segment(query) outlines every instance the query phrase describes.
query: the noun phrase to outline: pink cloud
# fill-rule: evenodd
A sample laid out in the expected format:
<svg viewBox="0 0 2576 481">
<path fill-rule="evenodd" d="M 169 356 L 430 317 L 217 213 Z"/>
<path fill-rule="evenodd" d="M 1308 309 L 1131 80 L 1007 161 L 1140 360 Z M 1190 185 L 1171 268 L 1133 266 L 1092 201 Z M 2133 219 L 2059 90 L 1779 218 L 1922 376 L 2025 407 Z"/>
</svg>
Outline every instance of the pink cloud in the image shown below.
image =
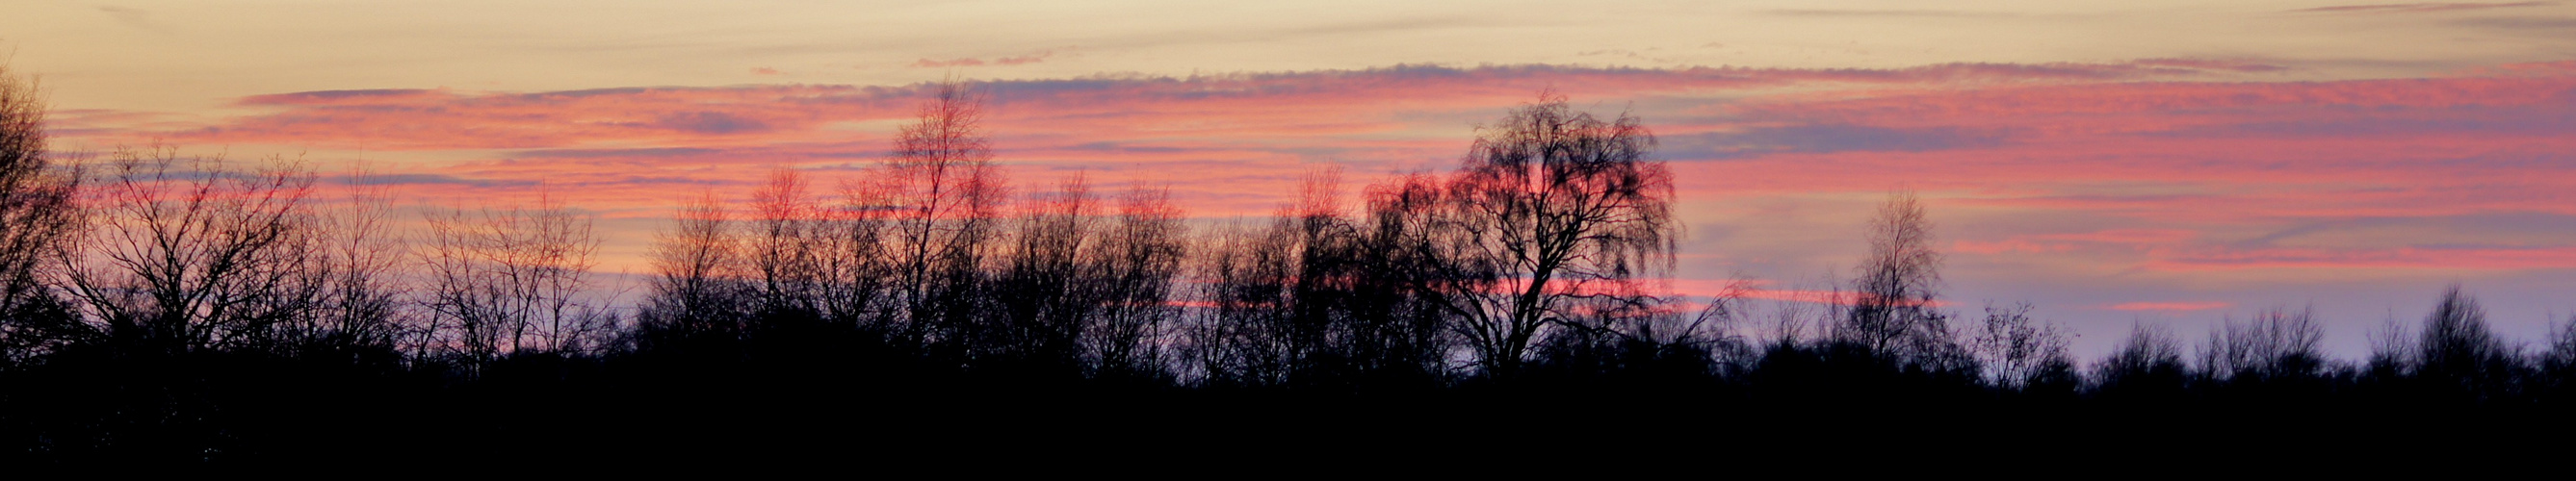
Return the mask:
<svg viewBox="0 0 2576 481">
<path fill-rule="evenodd" d="M 2149 267 L 2161 270 L 2192 271 L 2292 268 L 2398 268 L 2464 270 L 2527 270 L 2576 268 L 2576 246 L 2518 247 L 2437 247 L 2408 246 L 2395 248 L 2367 249 L 2293 248 L 2229 249 L 2209 249 L 2180 253 L 2150 262 Z"/>
<path fill-rule="evenodd" d="M 2170 245 L 2191 240 L 2199 235 L 2197 231 L 2178 229 L 2113 229 L 2101 231 L 2076 233 L 2017 235 L 1998 241 L 1958 241 L 1954 247 L 1956 251 L 1983 254 L 1994 254 L 2016 252 L 2070 252 L 2082 248 L 2107 245 L 2124 246 L 2134 249 L 2157 245 Z"/>
<path fill-rule="evenodd" d="M 1024 55 L 998 58 L 993 62 L 1000 65 L 1018 65 L 1036 63 L 1042 62 L 1053 55 L 1054 51 L 1043 51 L 1035 53 Z"/>
<path fill-rule="evenodd" d="M 1686 200 L 1705 202 L 1825 192 L 1873 193 L 1901 183 L 1938 195 L 1942 208 L 2100 220 L 2119 227 L 1960 231 L 1952 249 L 1961 256 L 2098 256 L 2093 261 L 2174 273 L 2279 268 L 2480 269 L 2576 268 L 2576 241 L 2497 247 L 2441 247 L 2429 230 L 2378 234 L 2326 251 L 2251 238 L 2266 230 L 2346 219 L 2433 219 L 2502 213 L 2576 217 L 2576 135 L 2576 62 L 2518 64 L 2435 78 L 2267 83 L 2247 76 L 2279 67 L 2229 60 L 2155 59 L 2101 64 L 1947 64 L 1895 69 L 1614 68 L 1401 66 L 1376 69 L 1167 77 L 1138 76 L 992 82 L 988 126 L 1003 163 L 1024 183 L 1080 171 L 1104 185 L 1165 185 L 1198 216 L 1266 215 L 1316 165 L 1347 165 L 1355 185 L 1381 175 L 1453 164 L 1480 123 L 1552 85 L 1597 112 L 1631 108 L 1659 134 Z M 67 138 L 108 145 L 160 138 L 182 145 L 264 144 L 429 153 L 469 152 L 473 159 L 412 166 L 398 173 L 429 195 L 498 197 L 546 184 L 577 205 L 653 213 L 704 190 L 743 191 L 773 165 L 812 169 L 826 186 L 882 153 L 893 124 L 911 117 L 921 86 L 766 85 L 710 88 L 633 88 L 531 93 L 401 90 L 303 92 L 243 98 L 259 114 L 212 120 L 131 112 L 60 112 L 53 128 Z"/>
<path fill-rule="evenodd" d="M 910 65 L 914 67 L 925 68 L 958 67 L 963 66 L 977 66 L 986 65 L 985 61 L 974 58 L 958 58 L 946 60 L 937 60 L 925 58 L 917 61 Z"/>
</svg>

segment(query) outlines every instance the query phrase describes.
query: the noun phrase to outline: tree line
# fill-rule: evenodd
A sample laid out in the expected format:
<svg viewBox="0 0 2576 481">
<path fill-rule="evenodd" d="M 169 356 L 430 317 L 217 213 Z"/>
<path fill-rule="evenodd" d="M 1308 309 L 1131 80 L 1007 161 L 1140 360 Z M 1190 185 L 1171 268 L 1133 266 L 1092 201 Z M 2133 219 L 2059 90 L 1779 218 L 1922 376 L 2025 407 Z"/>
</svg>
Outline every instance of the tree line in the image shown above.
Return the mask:
<svg viewBox="0 0 2576 481">
<path fill-rule="evenodd" d="M 386 429 L 394 411 L 525 435 L 552 425 L 603 426 L 707 415 L 692 404 L 795 406 L 899 405 L 942 413 L 938 402 L 983 402 L 1035 393 L 1164 408 L 1141 416 L 1171 416 L 1213 403 L 1298 399 L 1515 399 L 1669 395 L 1745 405 L 1864 410 L 1898 401 L 1936 406 L 2169 409 L 2285 402 L 2334 407 L 2455 406 L 2509 410 L 2556 405 L 2576 378 L 2576 318 L 2535 348 L 2495 335 L 2477 301 L 2455 285 L 2419 325 L 2382 328 L 2366 360 L 2336 360 L 2321 350 L 2322 322 L 2307 310 L 2274 309 L 2221 325 L 2192 349 L 2165 327 L 2141 323 L 2107 358 L 2079 363 L 2063 328 L 2031 317 L 2029 304 L 1990 304 L 1978 313 L 1953 312 L 1940 299 L 1942 258 L 1923 201 L 1895 192 L 1865 225 L 1870 251 L 1831 295 L 1757 315 L 1740 283 L 1715 296 L 1683 297 L 1665 290 L 1681 237 L 1671 173 L 1641 118 L 1584 113 L 1550 92 L 1480 128 L 1456 168 L 1372 181 L 1349 203 L 1337 171 L 1310 174 L 1298 198 L 1265 219 L 1199 227 L 1157 187 L 1098 193 L 1080 175 L 1036 192 L 1013 192 L 983 132 L 980 94 L 966 83 L 937 84 L 879 162 L 860 177 L 827 181 L 781 168 L 739 204 L 708 194 L 686 204 L 654 239 L 650 280 L 628 304 L 594 271 L 599 240 L 589 217 L 566 205 L 434 208 L 412 224 L 383 190 L 353 181 L 335 198 L 315 167 L 280 158 L 249 167 L 152 146 L 73 163 L 46 149 L 41 96 L 32 81 L 0 72 L 0 312 L 0 427 L 12 456 L 51 461 L 128 457 L 196 461 L 259 458 L 338 429 Z M 487 437 L 465 429 L 403 441 Z"/>
</svg>

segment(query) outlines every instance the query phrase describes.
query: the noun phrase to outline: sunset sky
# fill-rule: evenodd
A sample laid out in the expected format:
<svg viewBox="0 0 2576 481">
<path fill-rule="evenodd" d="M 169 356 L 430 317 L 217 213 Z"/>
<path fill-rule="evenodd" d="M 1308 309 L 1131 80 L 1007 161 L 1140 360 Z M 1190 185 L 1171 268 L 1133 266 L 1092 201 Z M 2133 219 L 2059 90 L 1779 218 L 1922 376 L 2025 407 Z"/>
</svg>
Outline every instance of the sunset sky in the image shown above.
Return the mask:
<svg viewBox="0 0 2576 481">
<path fill-rule="evenodd" d="M 1988 301 L 2035 303 L 2040 316 L 2075 328 L 2079 354 L 2101 353 L 2137 320 L 2168 323 L 2190 340 L 2224 317 L 2313 304 L 2328 321 L 2331 348 L 2353 354 L 2384 319 L 2420 320 L 2447 283 L 2459 282 L 2487 303 L 2497 330 L 2532 342 L 2576 309 L 2576 1 L 2375 4 L 2322 1 L 2048 1 L 1450 2 L 938 2 L 394 1 L 84 2 L 17 0 L 0 7 L 0 52 L 15 70 L 43 76 L 57 151 L 96 152 L 155 142 L 238 160 L 297 154 L 332 173 L 360 163 L 414 205 L 528 201 L 542 193 L 601 215 L 609 268 L 641 272 L 640 253 L 675 205 L 704 191 L 739 199 L 771 168 L 802 168 L 823 179 L 849 178 L 881 156 L 926 82 L 951 77 L 981 82 L 991 95 L 989 133 L 1016 187 L 1034 191 L 1077 171 L 1103 187 L 1168 186 L 1190 214 L 1210 220 L 1268 215 L 1309 171 L 1340 165 L 1352 190 L 1388 174 L 1452 167 L 1481 123 L 1551 87 L 1595 113 L 1643 117 L 1676 171 L 1687 233 L 1676 287 L 1687 292 L 1740 276 L 1775 290 L 1817 289 L 1830 276 L 1849 277 L 1869 210 L 1893 188 L 1914 188 L 1927 200 L 1949 257 L 1946 298 L 1964 312 Z"/>
</svg>

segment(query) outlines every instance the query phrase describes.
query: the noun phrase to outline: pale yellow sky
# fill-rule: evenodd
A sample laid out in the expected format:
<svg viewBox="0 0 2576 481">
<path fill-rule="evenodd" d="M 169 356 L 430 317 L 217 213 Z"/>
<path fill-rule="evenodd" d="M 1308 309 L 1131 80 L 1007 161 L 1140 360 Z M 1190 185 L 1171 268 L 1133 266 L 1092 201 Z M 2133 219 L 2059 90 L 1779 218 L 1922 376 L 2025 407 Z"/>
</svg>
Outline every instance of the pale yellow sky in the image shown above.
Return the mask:
<svg viewBox="0 0 2576 481">
<path fill-rule="evenodd" d="M 311 90 L 444 87 L 472 91 L 538 91 L 628 86 L 699 86 L 761 83 L 904 84 L 950 74 L 983 79 L 1055 78 L 1124 73 L 1169 74 L 1362 68 L 1405 63 L 1456 65 L 1531 63 L 1660 67 L 1692 65 L 1815 68 L 1878 68 L 1952 62 L 2098 62 L 2170 57 L 2248 59 L 2293 66 L 2284 78 L 2323 79 L 2418 76 L 2477 66 L 2576 58 L 2576 6 L 2567 3 L 2401 4 L 2323 11 L 2307 9 L 2371 5 L 2322 1 L 1842 1 L 1638 1 L 1579 6 L 1559 1 L 1418 2 L 992 1 L 949 2 L 397 1 L 111 1 L 16 0 L 0 7 L 0 48 L 14 49 L 17 69 L 47 76 L 58 108 L 207 113 L 241 96 Z M 984 66 L 922 67 L 923 60 L 978 59 Z"/>
</svg>

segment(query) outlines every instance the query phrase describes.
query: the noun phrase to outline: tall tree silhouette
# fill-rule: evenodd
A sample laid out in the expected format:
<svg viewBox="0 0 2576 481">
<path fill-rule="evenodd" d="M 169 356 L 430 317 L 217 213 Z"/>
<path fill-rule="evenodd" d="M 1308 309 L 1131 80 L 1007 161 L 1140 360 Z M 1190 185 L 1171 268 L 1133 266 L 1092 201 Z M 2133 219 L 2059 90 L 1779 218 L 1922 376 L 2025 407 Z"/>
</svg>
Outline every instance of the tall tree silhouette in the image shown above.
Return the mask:
<svg viewBox="0 0 2576 481">
<path fill-rule="evenodd" d="M 753 308 L 767 313 L 800 316 L 822 316 L 828 311 L 852 311 L 856 308 L 832 309 L 836 295 L 853 297 L 843 302 L 864 302 L 874 296 L 851 292 L 834 292 L 833 268 L 843 263 L 834 247 L 838 235 L 835 223 L 809 194 L 803 175 L 791 169 L 780 168 L 773 172 L 768 182 L 753 193 L 751 232 L 743 253 L 757 283 L 757 300 Z"/>
<path fill-rule="evenodd" d="M 915 120 L 901 127 L 892 150 L 873 174 L 880 183 L 864 191 L 862 207 L 888 219 L 885 240 L 891 282 L 888 290 L 894 305 L 882 323 L 901 341 L 935 347 L 935 351 L 956 353 L 970 318 L 981 309 L 976 291 L 997 230 L 996 223 L 1007 194 L 999 171 L 991 165 L 992 152 L 981 130 L 983 95 L 970 85 L 954 80 L 933 85 Z"/>
<path fill-rule="evenodd" d="M 1452 298 L 1445 294 L 1474 286 L 1479 278 L 1442 250 L 1451 238 L 1447 224 L 1446 186 L 1440 176 L 1416 172 L 1378 183 L 1368 189 L 1366 216 L 1355 221 L 1355 241 L 1343 244 L 1341 265 L 1351 273 L 1346 301 L 1350 327 L 1344 355 L 1367 384 L 1388 387 L 1420 386 L 1444 380 L 1453 371 L 1450 357 L 1460 338 L 1451 324 L 1453 316 L 1439 300 Z"/>
<path fill-rule="evenodd" d="M 306 357 L 325 356 L 359 356 L 381 364 L 398 349 L 409 346 L 415 353 L 428 332 L 426 322 L 406 299 L 412 293 L 405 281 L 412 275 L 408 243 L 395 228 L 391 197 L 383 187 L 363 184 L 364 171 L 353 170 L 341 178 L 346 197 L 314 208 L 318 218 L 311 227 L 319 232 L 308 240 L 318 243 L 310 265 L 302 271 L 307 278 L 296 285 L 314 285 L 320 298 L 308 313 L 282 325 L 281 349 L 287 354 Z"/>
<path fill-rule="evenodd" d="M 1082 339 L 1095 376 L 1115 378 L 1159 378 L 1165 376 L 1166 346 L 1178 315 L 1174 285 L 1188 251 L 1185 241 L 1189 231 L 1181 222 L 1182 211 L 1170 203 L 1168 191 L 1138 187 L 1119 197 L 1116 215 L 1090 256 L 1098 266 L 1098 277 L 1092 280 L 1107 292 L 1097 319 L 1086 326 Z"/>
<path fill-rule="evenodd" d="M 1510 111 L 1496 123 L 1482 127 L 1459 168 L 1448 180 L 1446 206 L 1440 222 L 1442 257 L 1463 267 L 1458 277 L 1443 280 L 1438 302 L 1457 319 L 1455 323 L 1485 374 L 1507 376 L 1519 370 L 1533 345 L 1553 328 L 1578 315 L 1576 300 L 1636 296 L 1633 282 L 1670 268 L 1680 225 L 1671 216 L 1672 175 L 1663 162 L 1651 159 L 1656 139 L 1637 117 L 1624 114 L 1608 121 L 1571 108 L 1562 95 L 1544 91 L 1536 102 Z"/>
<path fill-rule="evenodd" d="M 1058 191 L 1025 203 L 989 289 L 996 311 L 977 319 L 972 334 L 976 358 L 1030 372 L 1045 370 L 1061 375 L 1078 374 L 1082 356 L 1080 342 L 1088 324 L 1105 304 L 1108 293 L 1096 254 L 1101 244 L 1097 200 L 1079 175 L 1063 182 Z"/>
<path fill-rule="evenodd" d="M 1854 297 L 1843 323 L 1832 333 L 1841 341 L 1857 343 L 1871 352 L 1921 364 L 1955 367 L 1963 357 L 1951 334 L 1947 315 L 1934 306 L 1943 280 L 1939 272 L 1944 257 L 1936 250 L 1934 228 L 1919 197 L 1910 191 L 1901 190 L 1890 194 L 1868 225 L 1869 254 L 1857 268 L 1853 289 Z"/>
<path fill-rule="evenodd" d="M 1193 323 L 1191 349 L 1200 381 L 1211 385 L 1268 387 L 1313 385 L 1343 364 L 1329 344 L 1337 328 L 1335 304 L 1343 292 L 1337 282 L 1345 279 L 1344 249 L 1356 232 L 1339 205 L 1339 171 L 1327 170 L 1308 174 L 1297 201 L 1284 207 L 1265 225 L 1235 227 L 1218 232 L 1199 261 L 1200 298 L 1209 304 Z"/>
<path fill-rule="evenodd" d="M 80 219 L 74 201 L 81 177 L 56 165 L 48 150 L 44 125 L 47 108 L 36 82 L 9 69 L 5 62 L 0 62 L 0 370 L 50 352 L 69 333 L 80 331 L 66 303 L 45 286 L 46 255 L 53 253 L 75 232 Z"/>
</svg>

